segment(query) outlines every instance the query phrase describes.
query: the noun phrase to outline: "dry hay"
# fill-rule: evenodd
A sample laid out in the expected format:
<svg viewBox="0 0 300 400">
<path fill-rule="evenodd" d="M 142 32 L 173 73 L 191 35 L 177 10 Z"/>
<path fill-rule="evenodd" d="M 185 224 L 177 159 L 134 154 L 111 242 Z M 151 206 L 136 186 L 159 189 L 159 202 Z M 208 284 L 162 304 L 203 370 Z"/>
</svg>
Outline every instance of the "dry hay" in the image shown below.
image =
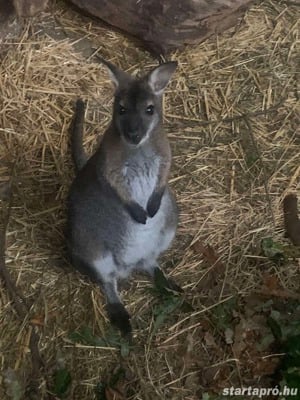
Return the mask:
<svg viewBox="0 0 300 400">
<path fill-rule="evenodd" d="M 268 0 L 251 8 L 240 25 L 219 37 L 171 56 L 179 62 L 178 70 L 165 95 L 165 124 L 173 151 L 172 186 L 176 192 L 181 216 L 176 242 L 163 260 L 168 272 L 186 291 L 195 311 L 188 313 L 175 312 L 153 339 L 151 332 L 153 325 L 153 305 L 158 301 L 146 292 L 150 284 L 141 278 L 131 283 L 130 288 L 122 293 L 125 304 L 133 316 L 135 349 L 122 363 L 131 373 L 131 399 L 198 399 L 202 392 L 198 375 L 203 367 L 228 363 L 234 371 L 237 367 L 230 351 L 230 346 L 221 353 L 210 353 L 203 338 L 205 322 L 216 305 L 238 294 L 244 295 L 259 287 L 264 273 L 270 271 L 278 276 L 283 288 L 297 293 L 300 284 L 297 262 L 293 262 L 287 267 L 277 269 L 261 255 L 260 246 L 261 239 L 268 236 L 283 241 L 281 202 L 285 193 L 294 190 L 300 195 L 300 163 L 299 100 L 297 92 L 297 50 L 299 9 L 287 3 Z M 68 338 L 69 333 L 83 326 L 90 326 L 98 337 L 104 335 L 107 324 L 101 291 L 67 266 L 64 249 L 65 199 L 73 174 L 68 145 L 68 129 L 75 99 L 80 96 L 88 100 L 85 143 L 90 152 L 111 118 L 112 90 L 106 71 L 96 62 L 83 56 L 81 50 L 90 41 L 103 56 L 131 72 L 154 66 L 156 62 L 123 37 L 61 6 L 55 12 L 55 26 L 49 13 L 26 24 L 20 38 L 4 43 L 0 70 L 1 78 L 1 151 L 0 180 L 5 181 L 10 174 L 11 164 L 15 161 L 14 198 L 7 238 L 7 264 L 19 287 L 32 304 L 28 318 L 20 323 L 5 288 L 1 286 L 1 352 L 0 358 L 2 371 L 10 367 L 25 372 L 30 362 L 28 347 L 30 328 L 27 321 L 36 320 L 41 337 L 40 348 L 50 374 L 61 354 L 72 374 L 73 382 L 69 399 L 93 398 L 94 386 L 120 362 L 119 351 L 72 344 Z M 209 244 L 216 250 L 225 266 L 224 276 L 215 288 L 205 288 L 206 278 L 211 266 L 199 251 L 199 243 Z M 6 398 L 2 379 L 0 399 Z M 191 346 L 193 355 L 188 362 L 186 355 Z M 78 47 L 78 37 L 84 38 L 83 45 Z"/>
</svg>

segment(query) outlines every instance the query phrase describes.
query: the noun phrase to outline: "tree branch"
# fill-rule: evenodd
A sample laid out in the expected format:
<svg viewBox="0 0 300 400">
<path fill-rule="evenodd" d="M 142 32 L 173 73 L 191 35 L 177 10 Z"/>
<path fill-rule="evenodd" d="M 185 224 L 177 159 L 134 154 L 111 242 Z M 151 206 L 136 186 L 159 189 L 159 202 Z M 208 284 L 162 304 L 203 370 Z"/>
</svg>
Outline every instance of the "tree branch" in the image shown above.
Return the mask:
<svg viewBox="0 0 300 400">
<path fill-rule="evenodd" d="M 7 205 L 4 209 L 4 214 L 3 223 L 0 229 L 0 275 L 14 304 L 14 307 L 20 319 L 23 321 L 26 317 L 30 310 L 30 308 L 21 292 L 16 286 L 6 265 L 5 255 L 6 253 L 6 235 L 9 223 L 13 201 L 13 183 L 15 172 L 16 161 L 11 169 L 11 176 L 9 184 L 8 200 Z M 38 383 L 41 377 L 41 367 L 43 366 L 43 362 L 39 352 L 38 344 L 39 342 L 39 335 L 36 330 L 37 329 L 33 324 L 32 327 L 29 345 L 31 356 L 31 365 L 32 365 L 28 387 L 28 392 L 29 398 L 34 399 L 42 398 L 39 395 Z"/>
</svg>

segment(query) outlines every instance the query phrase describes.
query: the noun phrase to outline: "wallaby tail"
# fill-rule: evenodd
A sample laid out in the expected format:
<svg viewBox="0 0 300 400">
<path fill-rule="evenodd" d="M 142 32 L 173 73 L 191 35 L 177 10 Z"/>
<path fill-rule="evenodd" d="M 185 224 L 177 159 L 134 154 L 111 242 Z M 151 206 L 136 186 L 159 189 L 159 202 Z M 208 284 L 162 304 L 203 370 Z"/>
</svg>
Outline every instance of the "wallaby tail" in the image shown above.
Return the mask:
<svg viewBox="0 0 300 400">
<path fill-rule="evenodd" d="M 82 99 L 77 99 L 76 103 L 74 116 L 71 127 L 71 144 L 72 156 L 76 171 L 80 171 L 87 161 L 87 157 L 84 150 L 83 145 L 83 131 L 84 121 L 85 105 Z"/>
</svg>

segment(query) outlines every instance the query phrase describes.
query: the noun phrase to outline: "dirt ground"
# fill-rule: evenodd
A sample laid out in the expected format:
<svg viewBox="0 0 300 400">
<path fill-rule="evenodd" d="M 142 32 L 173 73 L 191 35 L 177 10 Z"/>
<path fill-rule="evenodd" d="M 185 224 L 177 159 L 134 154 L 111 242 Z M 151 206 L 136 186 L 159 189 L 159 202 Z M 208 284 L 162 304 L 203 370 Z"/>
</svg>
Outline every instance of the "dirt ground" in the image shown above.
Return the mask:
<svg viewBox="0 0 300 400">
<path fill-rule="evenodd" d="M 12 192 L 12 200 L 6 238 L 6 261 L 8 269 L 29 306 L 24 318 L 20 318 L 4 283 L 0 288 L 0 399 L 30 398 L 29 390 L 31 375 L 30 339 L 33 329 L 39 336 L 39 349 L 44 365 L 38 388 L 39 398 L 142 400 L 164 399 L 173 400 L 224 399 L 223 389 L 233 386 L 274 387 L 289 379 L 282 371 L 281 362 L 284 358 L 283 339 L 300 333 L 299 278 L 300 253 L 283 234 L 282 199 L 291 191 L 300 197 L 299 64 L 299 6 L 294 2 L 266 0 L 253 5 L 236 27 L 203 43 L 172 54 L 168 57 L 179 62 L 176 74 L 166 92 L 164 103 L 165 125 L 174 154 L 170 184 L 176 194 L 180 213 L 180 223 L 174 244 L 162 260 L 163 269 L 186 291 L 182 298 L 151 292 L 151 283 L 138 275 L 121 293 L 132 318 L 135 342 L 130 352 L 111 329 L 105 314 L 103 297 L 98 287 L 74 271 L 66 259 L 64 239 L 65 199 L 74 174 L 69 149 L 69 127 L 77 97 L 87 100 L 85 147 L 91 154 L 110 119 L 113 90 L 107 72 L 96 59 L 96 53 L 131 73 L 140 73 L 153 67 L 158 62 L 130 40 L 59 2 L 53 8 L 33 19 L 22 22 L 21 30 L 1 42 L 0 173 L 1 220 L 4 225 Z"/>
</svg>

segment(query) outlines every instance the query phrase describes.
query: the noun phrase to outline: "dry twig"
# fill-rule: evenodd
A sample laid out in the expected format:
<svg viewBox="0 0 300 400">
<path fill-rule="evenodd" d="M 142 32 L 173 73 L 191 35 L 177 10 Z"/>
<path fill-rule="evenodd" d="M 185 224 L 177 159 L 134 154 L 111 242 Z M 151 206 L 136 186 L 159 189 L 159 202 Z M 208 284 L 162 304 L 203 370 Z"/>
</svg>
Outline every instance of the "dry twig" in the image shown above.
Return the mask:
<svg viewBox="0 0 300 400">
<path fill-rule="evenodd" d="M 0 275 L 8 291 L 20 320 L 24 321 L 30 309 L 23 295 L 17 287 L 10 274 L 7 268 L 5 260 L 6 246 L 6 234 L 9 223 L 13 201 L 13 180 L 15 172 L 15 167 L 16 163 L 15 161 L 11 172 L 9 197 L 7 206 L 5 212 L 2 226 L 0 229 Z M 39 341 L 39 335 L 36 328 L 33 324 L 32 326 L 29 345 L 31 356 L 31 373 L 29 377 L 29 382 L 27 387 L 29 399 L 39 399 L 39 391 L 38 387 L 41 376 L 41 370 L 43 363 L 38 347 Z"/>
</svg>

